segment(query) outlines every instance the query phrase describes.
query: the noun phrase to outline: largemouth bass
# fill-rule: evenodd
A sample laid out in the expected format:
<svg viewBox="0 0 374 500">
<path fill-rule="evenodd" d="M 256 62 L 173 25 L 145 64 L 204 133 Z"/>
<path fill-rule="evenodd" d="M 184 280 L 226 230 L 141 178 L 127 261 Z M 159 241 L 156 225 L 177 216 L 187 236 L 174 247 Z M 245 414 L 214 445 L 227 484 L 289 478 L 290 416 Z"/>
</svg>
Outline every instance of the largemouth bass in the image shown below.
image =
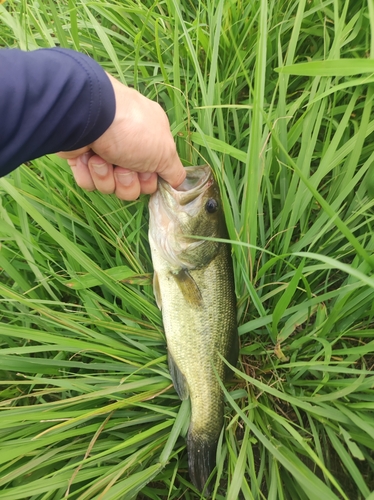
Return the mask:
<svg viewBox="0 0 374 500">
<path fill-rule="evenodd" d="M 150 211 L 149 238 L 154 269 L 154 292 L 158 306 L 161 310 L 168 348 L 168 365 L 175 389 L 182 400 L 191 398 L 191 418 L 187 440 L 189 471 L 192 482 L 201 492 L 215 465 L 217 442 L 223 425 L 224 407 L 223 396 L 217 376 L 225 382 L 229 371 L 219 355 L 236 365 L 238 353 L 238 341 L 236 317 L 236 303 L 230 246 L 222 242 L 203 239 L 204 237 L 217 238 L 228 238 L 219 188 L 208 165 L 199 167 L 186 167 L 187 178 L 176 190 L 160 178 L 157 192 L 151 196 L 149 205 Z M 201 235 L 202 239 L 190 238 Z"/>
</svg>

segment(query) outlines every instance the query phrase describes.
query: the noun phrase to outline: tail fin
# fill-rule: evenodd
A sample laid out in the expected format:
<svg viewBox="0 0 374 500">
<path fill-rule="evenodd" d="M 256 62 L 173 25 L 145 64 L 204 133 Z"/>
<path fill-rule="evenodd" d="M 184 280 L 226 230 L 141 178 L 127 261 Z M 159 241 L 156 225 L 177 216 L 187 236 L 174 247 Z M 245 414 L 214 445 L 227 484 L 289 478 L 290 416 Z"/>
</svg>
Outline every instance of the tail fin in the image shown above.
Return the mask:
<svg viewBox="0 0 374 500">
<path fill-rule="evenodd" d="M 209 477 L 216 464 L 216 457 L 217 443 L 218 439 L 211 439 L 211 437 L 202 436 L 195 433 L 194 434 L 190 428 L 187 439 L 188 458 L 189 468 L 189 474 L 192 482 L 199 491 L 202 492 Z M 209 490 L 205 488 L 205 493 L 209 495 Z"/>
</svg>

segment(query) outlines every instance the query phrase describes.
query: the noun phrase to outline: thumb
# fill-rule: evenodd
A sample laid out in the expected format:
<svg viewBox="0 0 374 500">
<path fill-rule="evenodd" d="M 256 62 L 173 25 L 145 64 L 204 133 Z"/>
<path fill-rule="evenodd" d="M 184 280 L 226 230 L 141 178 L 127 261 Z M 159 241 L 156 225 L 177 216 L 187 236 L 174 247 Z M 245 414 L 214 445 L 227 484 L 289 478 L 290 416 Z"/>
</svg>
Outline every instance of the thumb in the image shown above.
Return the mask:
<svg viewBox="0 0 374 500">
<path fill-rule="evenodd" d="M 88 146 L 84 147 L 83 147 L 76 150 L 63 152 L 58 152 L 57 155 L 62 158 L 65 159 L 70 159 L 75 158 L 85 153 L 90 151 L 92 149 Z"/>
<path fill-rule="evenodd" d="M 185 180 L 186 176 L 186 172 L 183 166 L 177 153 L 173 157 L 167 164 L 167 165 L 162 167 L 157 170 L 157 174 L 161 177 L 167 182 L 174 188 L 178 187 Z"/>
</svg>

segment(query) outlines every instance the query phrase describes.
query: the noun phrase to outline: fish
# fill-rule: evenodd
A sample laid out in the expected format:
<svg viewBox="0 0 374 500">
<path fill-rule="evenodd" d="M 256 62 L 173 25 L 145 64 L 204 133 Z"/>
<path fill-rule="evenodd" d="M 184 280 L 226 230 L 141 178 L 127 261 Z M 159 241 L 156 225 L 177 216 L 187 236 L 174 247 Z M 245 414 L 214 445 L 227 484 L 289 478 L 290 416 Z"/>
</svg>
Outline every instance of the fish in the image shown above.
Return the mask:
<svg viewBox="0 0 374 500">
<path fill-rule="evenodd" d="M 156 302 L 161 311 L 167 346 L 169 371 L 176 391 L 181 401 L 190 398 L 191 414 L 187 438 L 188 466 L 191 481 L 198 490 L 209 493 L 209 488 L 204 487 L 216 464 L 217 445 L 224 422 L 224 400 L 219 378 L 225 383 L 231 372 L 222 357 L 233 366 L 237 364 L 239 345 L 238 339 L 235 286 L 230 244 L 221 240 L 228 239 L 228 235 L 219 188 L 209 165 L 186 167 L 186 180 L 176 189 L 159 177 L 157 190 L 149 199 L 149 240 L 154 271 L 153 287 Z"/>
</svg>

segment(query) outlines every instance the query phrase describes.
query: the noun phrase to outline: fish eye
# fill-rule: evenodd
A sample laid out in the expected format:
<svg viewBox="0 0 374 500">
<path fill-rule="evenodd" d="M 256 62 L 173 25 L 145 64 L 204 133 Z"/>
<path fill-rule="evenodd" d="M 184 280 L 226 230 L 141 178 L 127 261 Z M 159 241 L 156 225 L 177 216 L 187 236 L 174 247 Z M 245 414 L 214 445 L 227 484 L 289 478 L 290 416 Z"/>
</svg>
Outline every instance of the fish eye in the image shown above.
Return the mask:
<svg viewBox="0 0 374 500">
<path fill-rule="evenodd" d="M 218 209 L 218 202 L 213 198 L 209 198 L 211 199 L 208 199 L 205 205 L 205 210 L 209 213 L 211 214 L 216 212 Z"/>
</svg>

